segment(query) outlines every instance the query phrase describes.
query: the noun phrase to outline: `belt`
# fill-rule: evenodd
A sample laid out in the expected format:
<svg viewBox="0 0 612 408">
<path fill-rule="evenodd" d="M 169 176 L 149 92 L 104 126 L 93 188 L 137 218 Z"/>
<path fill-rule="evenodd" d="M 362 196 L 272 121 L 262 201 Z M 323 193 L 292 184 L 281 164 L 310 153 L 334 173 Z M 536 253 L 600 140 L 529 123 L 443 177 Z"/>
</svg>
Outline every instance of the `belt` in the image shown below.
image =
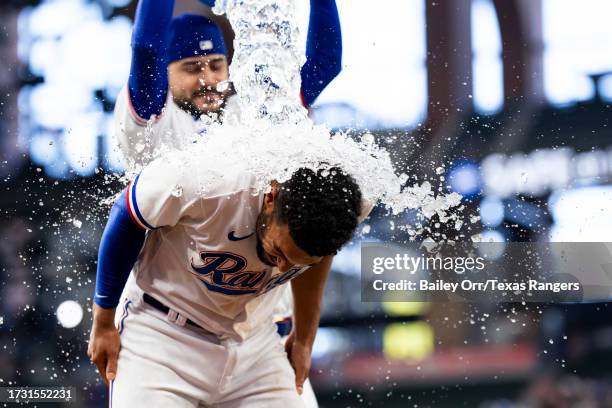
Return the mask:
<svg viewBox="0 0 612 408">
<path fill-rule="evenodd" d="M 166 314 L 170 311 L 170 308 L 166 306 L 162 303 L 148 294 L 144 293 L 143 298 L 144 302 L 156 309 Z M 189 319 L 187 319 L 185 324 L 188 324 L 204 330 L 201 326 Z"/>
</svg>

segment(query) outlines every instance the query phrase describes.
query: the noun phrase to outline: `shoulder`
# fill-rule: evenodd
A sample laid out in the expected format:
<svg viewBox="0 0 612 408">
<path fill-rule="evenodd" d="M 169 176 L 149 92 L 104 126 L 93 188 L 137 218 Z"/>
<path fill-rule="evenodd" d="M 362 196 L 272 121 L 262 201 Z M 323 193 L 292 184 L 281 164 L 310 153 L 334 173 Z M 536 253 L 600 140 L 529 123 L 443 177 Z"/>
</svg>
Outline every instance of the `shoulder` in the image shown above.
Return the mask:
<svg viewBox="0 0 612 408">
<path fill-rule="evenodd" d="M 201 176 L 202 191 L 206 197 L 231 196 L 239 195 L 243 193 L 252 194 L 256 193 L 257 189 L 257 180 L 254 174 L 239 166 L 211 166 L 207 164 L 199 168 Z"/>
<path fill-rule="evenodd" d="M 209 160 L 204 153 L 198 154 L 198 148 L 187 151 L 168 152 L 154 160 L 144 168 L 140 175 L 150 183 L 165 186 L 172 186 L 179 185 L 205 198 L 235 195 L 242 192 L 253 194 L 257 191 L 257 178 L 249 171 L 238 165 L 230 165 Z"/>
<path fill-rule="evenodd" d="M 174 196 L 189 192 L 195 194 L 198 189 L 198 178 L 199 174 L 196 167 L 187 153 L 181 152 L 168 152 L 155 159 L 145 166 L 137 177 L 138 188 L 147 190 L 161 194 L 170 190 Z"/>
</svg>

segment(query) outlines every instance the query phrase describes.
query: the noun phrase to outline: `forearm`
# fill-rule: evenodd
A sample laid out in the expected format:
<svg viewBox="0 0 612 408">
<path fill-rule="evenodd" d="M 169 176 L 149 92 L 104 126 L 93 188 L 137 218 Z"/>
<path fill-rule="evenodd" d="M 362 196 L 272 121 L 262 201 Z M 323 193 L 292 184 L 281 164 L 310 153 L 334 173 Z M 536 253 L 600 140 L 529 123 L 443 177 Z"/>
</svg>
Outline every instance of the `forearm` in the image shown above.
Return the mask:
<svg viewBox="0 0 612 408">
<path fill-rule="evenodd" d="M 302 94 L 305 105 L 310 106 L 323 90 L 341 71 L 342 41 L 340 22 L 335 0 L 311 0 L 311 6 L 306 48 L 306 62 L 302 68 L 301 74 L 302 80 Z"/>
<path fill-rule="evenodd" d="M 175 0 L 140 0 L 137 9 L 132 37 L 132 56 L 130 74 L 128 82 L 129 95 L 130 101 L 137 115 L 147 121 L 151 116 L 160 114 L 166 101 L 168 84 L 166 47 L 167 35 L 171 20 Z"/>
<path fill-rule="evenodd" d="M 296 278 L 292 280 L 292 288 L 294 300 L 294 331 L 295 341 L 311 348 L 315 338 L 318 327 L 325 284 L 331 267 L 333 256 L 327 256 L 320 263 L 314 266 Z"/>
<path fill-rule="evenodd" d="M 112 209 L 100 243 L 96 281 L 96 287 L 94 299 L 94 321 L 97 315 L 101 318 L 107 317 L 113 314 L 131 270 L 139 254 L 145 239 L 145 231 L 141 229 L 132 221 L 127 208 L 125 190 L 119 197 Z M 106 308 L 106 312 L 99 310 Z M 113 312 L 108 312 L 109 308 Z"/>
</svg>

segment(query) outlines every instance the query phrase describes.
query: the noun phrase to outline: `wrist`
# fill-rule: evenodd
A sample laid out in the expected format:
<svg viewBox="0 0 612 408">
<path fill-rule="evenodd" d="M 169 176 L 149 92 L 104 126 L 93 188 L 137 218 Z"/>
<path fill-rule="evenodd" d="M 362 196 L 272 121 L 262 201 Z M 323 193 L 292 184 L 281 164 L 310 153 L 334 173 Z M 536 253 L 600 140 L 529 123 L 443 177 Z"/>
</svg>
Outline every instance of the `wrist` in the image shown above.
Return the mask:
<svg viewBox="0 0 612 408">
<path fill-rule="evenodd" d="M 310 350 L 312 349 L 315 337 L 316 336 L 301 335 L 301 336 L 296 333 L 293 340 L 294 344 L 296 344 L 302 347 L 306 348 Z"/>
<path fill-rule="evenodd" d="M 95 327 L 101 327 L 99 328 L 108 327 L 114 327 L 114 322 L 115 312 L 116 308 L 104 308 L 94 303 L 93 310 L 93 323 Z"/>
</svg>

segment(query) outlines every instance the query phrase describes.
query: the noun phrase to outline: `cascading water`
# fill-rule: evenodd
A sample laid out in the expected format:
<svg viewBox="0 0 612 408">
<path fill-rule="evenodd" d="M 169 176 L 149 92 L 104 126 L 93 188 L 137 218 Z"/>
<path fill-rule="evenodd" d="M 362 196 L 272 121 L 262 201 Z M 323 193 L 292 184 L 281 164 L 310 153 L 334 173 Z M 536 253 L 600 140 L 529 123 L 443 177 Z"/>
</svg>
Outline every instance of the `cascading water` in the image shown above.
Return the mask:
<svg viewBox="0 0 612 408">
<path fill-rule="evenodd" d="M 236 89 L 243 123 L 255 118 L 267 119 L 272 125 L 288 123 L 299 123 L 307 120 L 307 112 L 300 102 L 300 68 L 305 61 L 304 47 L 297 43 L 298 26 L 295 20 L 295 5 L 293 1 L 283 0 L 230 1 L 226 0 L 216 2 L 213 12 L 220 14 L 225 13 L 231 23 L 235 34 L 234 47 L 235 51 L 230 70 L 230 77 Z"/>
<path fill-rule="evenodd" d="M 409 177 L 404 173 L 397 175 L 389 153 L 375 143 L 374 137 L 368 133 L 363 134 L 358 141 L 343 132 L 332 135 L 327 127 L 313 124 L 300 102 L 300 68 L 305 59 L 303 47 L 297 43 L 298 33 L 293 0 L 219 0 L 213 10 L 227 15 L 235 32 L 234 55 L 230 71 L 230 79 L 234 84 L 237 94 L 225 110 L 223 123 L 204 117 L 208 129 L 206 137 L 189 146 L 190 157 L 196 160 L 205 160 L 216 168 L 243 167 L 256 176 L 260 190 L 267 190 L 272 180 L 285 181 L 299 168 L 323 169 L 338 166 L 354 177 L 361 187 L 364 198 L 370 202 L 381 202 L 395 214 L 407 209 L 418 209 L 427 219 L 437 213 L 441 220 L 448 219 L 450 209 L 460 204 L 460 194 L 436 195 L 429 181 L 420 185 L 406 186 Z M 218 183 L 223 174 L 208 176 L 202 188 Z M 177 160 L 185 160 L 183 155 Z"/>
</svg>

